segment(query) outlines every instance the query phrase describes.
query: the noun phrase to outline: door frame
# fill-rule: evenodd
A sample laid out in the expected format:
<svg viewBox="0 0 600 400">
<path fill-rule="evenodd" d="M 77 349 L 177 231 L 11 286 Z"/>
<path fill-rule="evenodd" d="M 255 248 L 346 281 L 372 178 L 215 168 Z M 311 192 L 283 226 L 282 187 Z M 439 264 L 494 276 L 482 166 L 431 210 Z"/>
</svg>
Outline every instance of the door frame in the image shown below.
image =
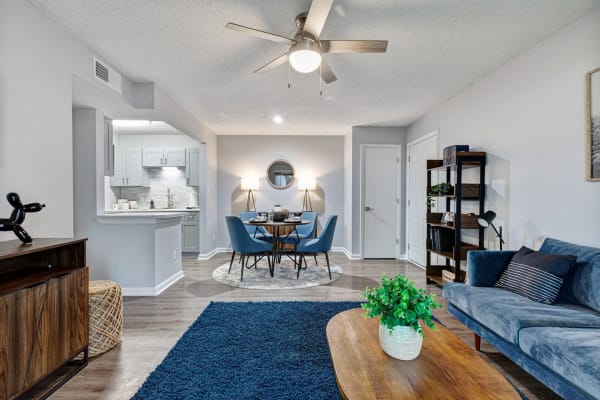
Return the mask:
<svg viewBox="0 0 600 400">
<path fill-rule="evenodd" d="M 359 225 L 360 237 L 360 258 L 364 260 L 364 224 L 365 170 L 365 152 L 366 148 L 396 148 L 398 162 L 396 164 L 396 170 L 397 186 L 396 197 L 398 200 L 396 203 L 396 233 L 395 256 L 396 259 L 400 259 L 400 235 L 401 229 L 400 224 L 401 212 L 401 177 L 402 151 L 402 145 L 398 144 L 360 144 L 360 199 L 359 203 L 360 217 Z"/>
<path fill-rule="evenodd" d="M 411 147 L 431 138 L 435 136 L 436 148 L 437 153 L 439 157 L 439 129 L 435 129 L 429 133 L 422 136 L 408 143 L 407 144 L 407 158 L 406 181 L 406 224 L 405 228 L 406 242 L 406 246 L 405 250 L 406 254 L 406 259 L 413 264 L 423 268 L 426 267 L 417 263 L 410 258 L 409 246 L 410 244 L 410 224 L 411 218 L 410 211 L 411 213 L 410 204 L 410 173 L 411 169 L 410 156 L 410 151 Z"/>
</svg>

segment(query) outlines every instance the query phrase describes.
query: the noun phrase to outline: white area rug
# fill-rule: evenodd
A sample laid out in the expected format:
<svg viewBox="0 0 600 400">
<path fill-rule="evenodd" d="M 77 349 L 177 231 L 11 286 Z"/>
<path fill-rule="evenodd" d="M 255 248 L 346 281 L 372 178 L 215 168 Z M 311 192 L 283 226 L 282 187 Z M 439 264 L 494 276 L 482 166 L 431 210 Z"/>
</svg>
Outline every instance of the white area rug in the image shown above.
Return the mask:
<svg viewBox="0 0 600 400">
<path fill-rule="evenodd" d="M 342 276 L 343 270 L 341 267 L 335 264 L 331 264 L 332 279 L 330 281 L 325 260 L 319 260 L 319 265 L 315 265 L 314 259 L 307 257 L 308 267 L 300 271 L 300 275 L 298 279 L 296 277 L 297 272 L 291 260 L 282 260 L 282 264 L 276 264 L 273 279 L 270 275 L 267 262 L 264 258 L 259 262 L 257 268 L 246 268 L 244 271 L 243 281 L 240 283 L 240 270 L 241 266 L 238 262 L 239 257 L 237 255 L 229 274 L 229 262 L 218 267 L 213 271 L 212 276 L 215 280 L 223 284 L 230 286 L 248 289 L 278 290 L 287 289 L 297 289 L 328 284 L 337 280 Z M 252 257 L 249 262 L 249 266 L 253 264 Z"/>
</svg>

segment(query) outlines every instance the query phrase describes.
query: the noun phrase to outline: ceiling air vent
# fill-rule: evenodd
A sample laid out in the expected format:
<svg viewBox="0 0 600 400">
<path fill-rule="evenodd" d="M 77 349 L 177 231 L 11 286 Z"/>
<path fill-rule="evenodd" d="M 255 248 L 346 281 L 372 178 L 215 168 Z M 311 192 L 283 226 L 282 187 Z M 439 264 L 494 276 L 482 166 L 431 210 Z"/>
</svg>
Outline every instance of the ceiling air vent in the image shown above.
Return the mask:
<svg viewBox="0 0 600 400">
<path fill-rule="evenodd" d="M 94 56 L 94 74 L 97 79 L 117 92 L 121 94 L 121 80 L 122 78 L 120 74 L 96 58 Z"/>
</svg>

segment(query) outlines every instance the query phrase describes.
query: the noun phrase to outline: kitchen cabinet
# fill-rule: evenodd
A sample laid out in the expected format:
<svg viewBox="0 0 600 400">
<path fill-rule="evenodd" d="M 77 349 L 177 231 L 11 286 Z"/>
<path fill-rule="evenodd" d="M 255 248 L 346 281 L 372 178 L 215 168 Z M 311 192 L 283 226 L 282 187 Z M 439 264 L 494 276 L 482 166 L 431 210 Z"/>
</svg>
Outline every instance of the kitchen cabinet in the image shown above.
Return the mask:
<svg viewBox="0 0 600 400">
<path fill-rule="evenodd" d="M 182 252 L 199 252 L 199 212 L 189 212 L 186 216 L 182 218 Z"/>
<path fill-rule="evenodd" d="M 110 178 L 111 186 L 148 186 L 148 177 L 147 173 L 142 166 L 142 151 L 139 147 L 134 149 L 122 150 L 115 150 L 114 155 L 114 175 Z"/>
<path fill-rule="evenodd" d="M 185 168 L 186 178 L 186 182 L 187 186 L 200 186 L 199 155 L 200 157 L 199 148 L 186 148 L 186 164 Z"/>
<path fill-rule="evenodd" d="M 143 167 L 186 167 L 186 156 L 184 148 L 144 148 L 142 162 Z"/>
</svg>

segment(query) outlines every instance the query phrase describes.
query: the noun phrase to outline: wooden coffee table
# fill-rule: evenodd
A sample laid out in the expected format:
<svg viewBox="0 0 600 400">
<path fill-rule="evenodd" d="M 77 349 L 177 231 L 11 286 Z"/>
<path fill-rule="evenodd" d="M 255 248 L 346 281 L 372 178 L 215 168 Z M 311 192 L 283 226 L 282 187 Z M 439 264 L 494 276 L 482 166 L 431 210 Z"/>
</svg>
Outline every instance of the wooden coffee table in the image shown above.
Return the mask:
<svg viewBox="0 0 600 400">
<path fill-rule="evenodd" d="M 510 399 L 521 400 L 520 396 L 504 377 L 448 329 L 438 324 L 438 333 L 424 326 L 425 339 L 421 353 L 415 360 L 403 361 L 389 357 L 381 348 L 378 334 L 379 318 L 364 318 L 364 309 L 352 309 L 336 315 L 329 321 L 326 331 L 338 387 L 343 398 L 351 400 L 388 399 Z"/>
</svg>

